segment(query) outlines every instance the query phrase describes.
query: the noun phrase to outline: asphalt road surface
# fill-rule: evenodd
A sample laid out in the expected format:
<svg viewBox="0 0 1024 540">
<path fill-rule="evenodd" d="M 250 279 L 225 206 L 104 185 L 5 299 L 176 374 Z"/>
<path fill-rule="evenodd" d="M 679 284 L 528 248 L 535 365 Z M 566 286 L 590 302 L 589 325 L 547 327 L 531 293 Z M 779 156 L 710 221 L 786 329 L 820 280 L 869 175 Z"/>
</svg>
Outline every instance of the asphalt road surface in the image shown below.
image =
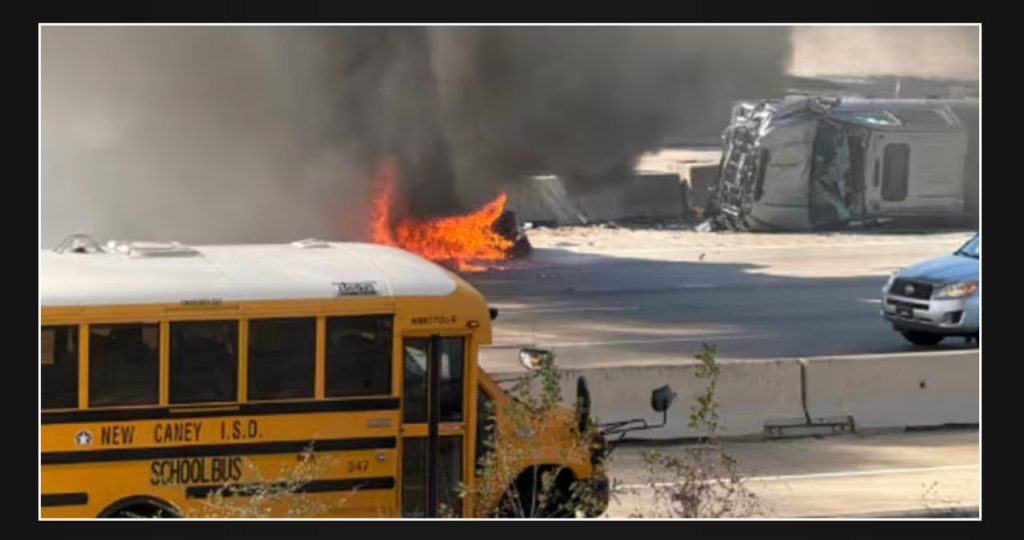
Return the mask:
<svg viewBox="0 0 1024 540">
<path fill-rule="evenodd" d="M 901 338 L 879 315 L 881 288 L 892 270 L 953 251 L 971 236 L 972 232 L 787 234 L 730 233 L 578 227 L 529 231 L 535 250 L 530 257 L 505 263 L 503 268 L 465 275 L 501 313 L 494 325 L 494 344 L 481 353 L 481 364 L 491 372 L 517 369 L 517 348 L 530 345 L 554 349 L 561 367 L 633 365 L 689 361 L 703 342 L 715 342 L 721 360 L 919 351 Z M 947 339 L 940 347 L 968 347 L 961 339 Z"/>
</svg>

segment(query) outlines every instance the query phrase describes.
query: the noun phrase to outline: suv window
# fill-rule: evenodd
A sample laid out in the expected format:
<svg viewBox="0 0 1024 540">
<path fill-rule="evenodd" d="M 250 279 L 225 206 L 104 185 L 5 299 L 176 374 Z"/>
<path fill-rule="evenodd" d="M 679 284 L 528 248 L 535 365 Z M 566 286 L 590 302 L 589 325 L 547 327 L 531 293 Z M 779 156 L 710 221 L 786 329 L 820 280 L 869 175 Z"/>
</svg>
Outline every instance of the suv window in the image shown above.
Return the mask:
<svg viewBox="0 0 1024 540">
<path fill-rule="evenodd" d="M 980 258 L 980 237 L 976 235 L 976 236 L 966 243 L 965 245 L 955 252 L 955 254 L 974 258 Z"/>
</svg>

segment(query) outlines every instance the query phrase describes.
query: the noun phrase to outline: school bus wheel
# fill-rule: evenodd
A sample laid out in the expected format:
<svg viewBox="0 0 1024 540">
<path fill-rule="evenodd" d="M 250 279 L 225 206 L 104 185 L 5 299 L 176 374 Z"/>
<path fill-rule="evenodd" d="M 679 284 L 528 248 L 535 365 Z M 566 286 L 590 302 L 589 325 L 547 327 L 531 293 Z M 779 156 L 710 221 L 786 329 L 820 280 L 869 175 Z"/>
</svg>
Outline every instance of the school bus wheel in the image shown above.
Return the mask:
<svg viewBox="0 0 1024 540">
<path fill-rule="evenodd" d="M 503 497 L 499 507 L 499 517 L 520 517 L 553 518 L 576 517 L 570 506 L 572 486 L 575 481 L 575 477 L 569 469 L 563 468 L 556 475 L 550 491 L 547 495 L 542 507 L 534 508 L 534 499 L 539 493 L 538 483 L 542 482 L 545 475 L 561 468 L 553 464 L 527 468 L 520 473 L 513 484 Z M 518 504 L 511 498 L 518 494 Z"/>
<path fill-rule="evenodd" d="M 181 518 L 180 513 L 174 506 L 167 502 L 157 498 L 146 496 L 132 496 L 120 500 L 110 505 L 100 513 L 98 517 L 105 518 Z"/>
</svg>

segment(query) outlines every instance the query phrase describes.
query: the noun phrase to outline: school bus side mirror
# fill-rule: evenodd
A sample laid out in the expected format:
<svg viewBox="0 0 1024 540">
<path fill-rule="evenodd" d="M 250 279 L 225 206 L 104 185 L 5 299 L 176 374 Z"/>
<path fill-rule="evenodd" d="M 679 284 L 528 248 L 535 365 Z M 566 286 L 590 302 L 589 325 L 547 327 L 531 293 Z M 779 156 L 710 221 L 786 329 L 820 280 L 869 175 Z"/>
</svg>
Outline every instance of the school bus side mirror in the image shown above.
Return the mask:
<svg viewBox="0 0 1024 540">
<path fill-rule="evenodd" d="M 666 427 L 667 423 L 667 411 L 676 397 L 670 386 L 665 385 L 653 390 L 651 396 L 651 405 L 655 412 L 662 413 L 662 421 L 657 424 L 652 424 L 643 418 L 639 418 L 603 423 L 599 426 L 602 436 L 620 435 L 620 437 L 613 439 L 604 452 L 603 456 L 608 456 L 623 439 L 626 433 Z M 581 386 L 585 388 L 585 383 Z"/>
<path fill-rule="evenodd" d="M 552 357 L 551 351 L 545 349 L 531 348 L 521 348 L 519 352 L 519 358 L 521 363 L 526 369 L 531 370 L 537 369 L 543 361 L 549 361 Z"/>
<path fill-rule="evenodd" d="M 667 384 L 652 391 L 651 400 L 651 406 L 655 412 L 665 412 L 670 407 L 676 396 L 676 394 Z"/>
</svg>

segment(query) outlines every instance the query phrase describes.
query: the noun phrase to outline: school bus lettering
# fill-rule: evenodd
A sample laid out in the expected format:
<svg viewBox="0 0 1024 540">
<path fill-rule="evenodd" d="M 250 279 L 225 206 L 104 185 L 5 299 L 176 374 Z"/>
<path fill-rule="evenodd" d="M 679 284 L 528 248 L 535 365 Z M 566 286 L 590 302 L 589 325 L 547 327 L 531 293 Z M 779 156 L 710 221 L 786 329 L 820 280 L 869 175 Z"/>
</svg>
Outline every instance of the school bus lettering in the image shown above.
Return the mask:
<svg viewBox="0 0 1024 540">
<path fill-rule="evenodd" d="M 252 419 L 245 421 L 241 420 L 225 421 L 221 421 L 220 426 L 220 435 L 222 440 L 241 440 L 254 439 L 260 436 L 259 424 L 257 420 Z"/>
<path fill-rule="evenodd" d="M 375 281 L 365 281 L 361 282 L 334 282 L 333 284 L 336 288 L 336 292 L 338 297 L 346 296 L 378 295 L 377 285 Z"/>
<path fill-rule="evenodd" d="M 223 303 L 222 299 L 218 298 L 195 298 L 193 299 L 185 299 L 181 301 L 181 304 L 187 306 L 219 305 Z"/>
<path fill-rule="evenodd" d="M 103 426 L 101 429 L 101 444 L 106 445 L 118 445 L 131 444 L 133 440 L 135 426 L 131 425 L 115 425 L 111 426 Z"/>
<path fill-rule="evenodd" d="M 457 316 L 453 314 L 449 315 L 434 315 L 418 317 L 411 317 L 411 325 L 442 325 L 455 324 L 457 321 Z"/>
<path fill-rule="evenodd" d="M 156 460 L 150 463 L 151 485 L 170 485 L 212 483 L 222 483 L 239 481 L 242 476 L 242 459 L 239 455 L 225 457 L 195 458 Z"/>
<path fill-rule="evenodd" d="M 154 441 L 158 443 L 198 442 L 202 426 L 201 422 L 176 422 L 174 423 L 159 423 L 154 426 Z"/>
</svg>

